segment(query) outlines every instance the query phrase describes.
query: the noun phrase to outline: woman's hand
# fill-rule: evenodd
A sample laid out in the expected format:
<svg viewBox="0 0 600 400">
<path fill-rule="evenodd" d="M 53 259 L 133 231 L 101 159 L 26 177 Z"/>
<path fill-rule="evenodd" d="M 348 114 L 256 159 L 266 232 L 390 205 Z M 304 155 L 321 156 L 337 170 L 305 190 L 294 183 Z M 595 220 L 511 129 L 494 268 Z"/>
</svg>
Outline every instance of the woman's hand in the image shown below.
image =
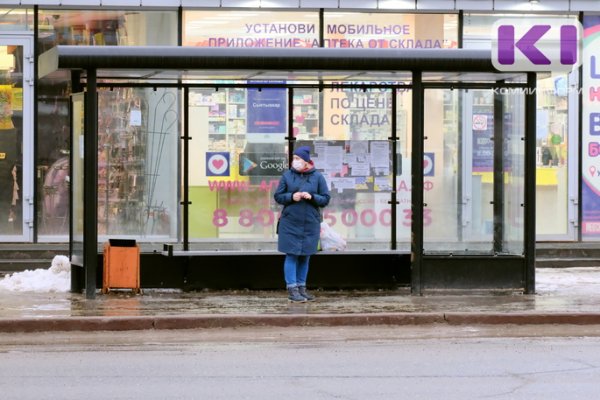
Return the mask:
<svg viewBox="0 0 600 400">
<path fill-rule="evenodd" d="M 307 192 L 294 192 L 292 196 L 293 201 L 295 201 L 297 202 L 303 199 L 307 200 L 311 200 L 312 198 L 311 194 Z"/>
</svg>

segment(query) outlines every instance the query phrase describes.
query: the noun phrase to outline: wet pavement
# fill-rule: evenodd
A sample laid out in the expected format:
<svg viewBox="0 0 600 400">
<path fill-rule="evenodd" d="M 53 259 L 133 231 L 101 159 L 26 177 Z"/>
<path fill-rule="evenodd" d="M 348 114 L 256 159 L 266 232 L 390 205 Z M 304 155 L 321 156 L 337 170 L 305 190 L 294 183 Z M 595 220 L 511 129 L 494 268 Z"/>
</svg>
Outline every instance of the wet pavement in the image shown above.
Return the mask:
<svg viewBox="0 0 600 400">
<path fill-rule="evenodd" d="M 140 296 L 127 290 L 113 291 L 105 295 L 98 293 L 96 299 L 88 300 L 83 294 L 0 291 L 0 318 L 104 317 L 169 316 L 188 316 L 214 314 L 248 315 L 275 314 L 337 314 L 392 313 L 449 313 L 453 312 L 476 313 L 600 313 L 600 267 L 583 267 L 579 268 L 560 268 L 540 269 L 536 270 L 536 295 L 530 295 L 514 292 L 449 292 L 431 293 L 421 296 L 411 296 L 408 288 L 393 290 L 367 291 L 314 291 L 318 298 L 316 302 L 296 304 L 288 303 L 285 291 L 212 291 L 182 292 L 178 290 L 145 289 Z"/>
</svg>

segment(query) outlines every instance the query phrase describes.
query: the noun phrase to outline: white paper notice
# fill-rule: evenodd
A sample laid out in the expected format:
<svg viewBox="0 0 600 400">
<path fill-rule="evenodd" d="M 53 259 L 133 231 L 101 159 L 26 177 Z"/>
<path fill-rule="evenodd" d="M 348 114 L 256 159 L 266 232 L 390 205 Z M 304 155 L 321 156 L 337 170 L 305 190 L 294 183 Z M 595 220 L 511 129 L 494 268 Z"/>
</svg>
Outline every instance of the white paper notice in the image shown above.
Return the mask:
<svg viewBox="0 0 600 400">
<path fill-rule="evenodd" d="M 354 189 L 355 187 L 355 182 L 354 178 L 333 178 L 332 177 L 331 182 L 338 192 L 339 193 L 343 192 L 344 189 Z"/>
<path fill-rule="evenodd" d="M 320 154 L 324 154 L 325 149 L 329 146 L 328 145 L 326 141 L 315 141 L 314 144 L 314 154 L 318 155 Z"/>
<path fill-rule="evenodd" d="M 142 124 L 142 117 L 141 110 L 139 109 L 131 109 L 130 114 L 130 126 L 141 126 Z"/>
<path fill-rule="evenodd" d="M 366 141 L 350 141 L 350 151 L 355 154 L 367 154 L 368 152 L 368 142 Z"/>
<path fill-rule="evenodd" d="M 337 171 L 341 171 L 344 163 L 344 148 L 341 146 L 328 146 L 324 150 L 325 169 Z"/>
<path fill-rule="evenodd" d="M 369 176 L 370 174 L 370 170 L 369 163 L 361 163 L 355 162 L 350 165 L 351 169 L 351 172 L 352 176 Z"/>
<path fill-rule="evenodd" d="M 385 174 L 389 173 L 390 154 L 389 147 L 389 142 L 385 141 L 372 141 L 371 144 L 371 167 L 377 168 Z"/>
<path fill-rule="evenodd" d="M 391 190 L 390 180 L 389 177 L 375 177 L 374 179 L 374 183 L 376 187 L 376 189 L 380 191 L 384 191 Z"/>
</svg>

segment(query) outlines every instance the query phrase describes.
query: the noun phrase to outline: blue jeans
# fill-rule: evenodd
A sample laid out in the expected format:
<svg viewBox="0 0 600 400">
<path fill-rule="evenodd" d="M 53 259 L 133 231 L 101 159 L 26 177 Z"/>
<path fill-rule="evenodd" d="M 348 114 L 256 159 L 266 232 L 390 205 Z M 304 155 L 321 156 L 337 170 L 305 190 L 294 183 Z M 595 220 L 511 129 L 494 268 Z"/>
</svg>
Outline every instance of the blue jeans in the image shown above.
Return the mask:
<svg viewBox="0 0 600 400">
<path fill-rule="evenodd" d="M 284 276 L 286 283 L 287 288 L 299 286 L 305 286 L 308 273 L 310 255 L 304 256 L 293 255 L 287 254 L 284 263 Z"/>
</svg>

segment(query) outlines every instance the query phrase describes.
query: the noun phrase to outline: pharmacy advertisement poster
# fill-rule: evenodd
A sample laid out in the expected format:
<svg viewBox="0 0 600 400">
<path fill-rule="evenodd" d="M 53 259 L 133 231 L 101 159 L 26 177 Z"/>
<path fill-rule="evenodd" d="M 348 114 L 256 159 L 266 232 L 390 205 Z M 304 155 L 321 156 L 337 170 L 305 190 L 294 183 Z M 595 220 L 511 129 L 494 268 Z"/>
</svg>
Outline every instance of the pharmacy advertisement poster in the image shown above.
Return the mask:
<svg viewBox="0 0 600 400">
<path fill-rule="evenodd" d="M 287 93 L 286 89 L 274 88 L 264 88 L 260 89 L 248 89 L 247 96 L 247 137 L 249 141 L 253 141 L 251 136 L 256 136 L 262 134 L 270 135 L 277 134 L 285 135 L 287 130 L 286 118 L 287 114 Z"/>
<path fill-rule="evenodd" d="M 472 122 L 473 144 L 473 158 L 472 167 L 474 172 L 489 172 L 493 171 L 494 150 L 494 144 L 493 140 L 494 128 L 493 113 L 478 113 L 473 115 Z"/>
<path fill-rule="evenodd" d="M 582 211 L 582 234 L 584 238 L 600 240 L 600 16 L 585 16 L 584 21 L 583 66 L 582 99 L 582 169 L 581 173 L 582 179 L 582 197 L 581 201 Z"/>
</svg>

